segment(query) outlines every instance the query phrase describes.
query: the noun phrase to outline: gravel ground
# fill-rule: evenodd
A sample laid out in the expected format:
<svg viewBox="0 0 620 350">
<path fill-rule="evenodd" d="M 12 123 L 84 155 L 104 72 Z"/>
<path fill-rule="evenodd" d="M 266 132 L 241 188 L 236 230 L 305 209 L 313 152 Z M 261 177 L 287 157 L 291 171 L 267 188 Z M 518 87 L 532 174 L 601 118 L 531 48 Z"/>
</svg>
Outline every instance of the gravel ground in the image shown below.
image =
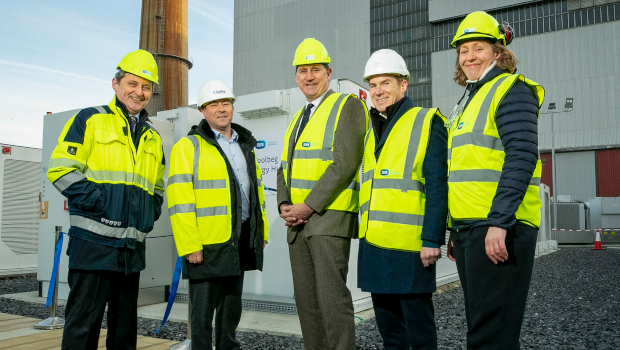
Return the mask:
<svg viewBox="0 0 620 350">
<path fill-rule="evenodd" d="M 559 251 L 536 259 L 521 336 L 522 349 L 618 349 L 620 342 L 620 284 L 620 249 L 608 249 L 604 251 L 593 251 L 587 248 L 564 248 Z M 466 328 L 462 289 L 459 287 L 434 296 L 438 334 L 439 349 L 465 349 Z M 304 349 L 302 340 L 293 336 L 287 337 L 239 331 L 238 336 L 243 349 L 267 349 L 272 350 Z M 168 322 L 160 334 L 154 335 L 151 330 L 157 329 L 161 321 L 140 318 L 138 334 L 142 335 L 181 341 L 186 338 L 186 324 L 177 322 Z M 50 313 L 40 305 L 0 298 L 0 312 L 45 319 Z M 382 342 L 373 318 L 357 325 L 357 349 L 383 349 Z M 0 280 L 0 294 L 23 292 L 37 289 L 36 277 L 28 276 Z M 64 307 L 59 307 L 59 314 L 64 316 Z"/>
</svg>

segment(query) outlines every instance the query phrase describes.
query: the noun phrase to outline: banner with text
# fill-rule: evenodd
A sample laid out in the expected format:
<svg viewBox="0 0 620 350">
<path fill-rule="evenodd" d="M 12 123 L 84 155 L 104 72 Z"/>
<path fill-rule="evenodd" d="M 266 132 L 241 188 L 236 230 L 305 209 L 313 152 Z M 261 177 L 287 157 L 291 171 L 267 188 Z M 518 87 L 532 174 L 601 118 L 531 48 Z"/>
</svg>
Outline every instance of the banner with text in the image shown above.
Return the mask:
<svg viewBox="0 0 620 350">
<path fill-rule="evenodd" d="M 277 183 L 277 170 L 280 166 L 285 130 L 280 131 L 266 132 L 259 132 L 253 134 L 257 141 L 257 145 L 255 151 L 258 163 L 262 171 L 262 178 L 265 188 L 265 196 L 276 195 Z"/>
</svg>

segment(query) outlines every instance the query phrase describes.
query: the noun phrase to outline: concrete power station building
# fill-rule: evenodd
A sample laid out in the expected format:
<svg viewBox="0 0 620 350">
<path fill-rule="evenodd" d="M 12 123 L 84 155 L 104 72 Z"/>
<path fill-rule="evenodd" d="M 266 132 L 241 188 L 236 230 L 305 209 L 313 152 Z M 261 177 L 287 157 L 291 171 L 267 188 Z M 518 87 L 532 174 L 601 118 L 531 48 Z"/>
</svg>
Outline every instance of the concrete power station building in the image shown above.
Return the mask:
<svg viewBox="0 0 620 350">
<path fill-rule="evenodd" d="M 281 0 L 260 1 L 236 0 L 235 8 L 234 89 L 236 94 L 247 94 L 274 89 L 296 87 L 291 62 L 296 45 L 307 37 L 315 37 L 326 45 L 331 55 L 334 78 L 348 78 L 361 83 L 365 63 L 372 52 L 384 48 L 394 49 L 404 57 L 410 70 L 411 81 L 407 93 L 418 106 L 439 108 L 448 115 L 464 91 L 452 81 L 457 52 L 449 46 L 460 21 L 471 11 L 485 10 L 501 22 L 507 21 L 515 30 L 515 39 L 510 46 L 519 61 L 518 72 L 542 85 L 547 92 L 539 123 L 539 145 L 543 166 L 543 182 L 556 190 L 558 195 L 570 195 L 572 199 L 587 201 L 594 197 L 620 196 L 620 101 L 620 47 L 616 33 L 620 32 L 620 1 L 596 0 L 511 1 L 507 0 L 372 0 L 368 1 L 328 0 L 303 1 Z M 551 116 L 548 103 L 555 103 L 557 107 L 553 116 L 556 154 L 557 184 L 553 184 L 551 173 Z M 574 99 L 572 112 L 564 112 L 566 98 Z"/>
</svg>

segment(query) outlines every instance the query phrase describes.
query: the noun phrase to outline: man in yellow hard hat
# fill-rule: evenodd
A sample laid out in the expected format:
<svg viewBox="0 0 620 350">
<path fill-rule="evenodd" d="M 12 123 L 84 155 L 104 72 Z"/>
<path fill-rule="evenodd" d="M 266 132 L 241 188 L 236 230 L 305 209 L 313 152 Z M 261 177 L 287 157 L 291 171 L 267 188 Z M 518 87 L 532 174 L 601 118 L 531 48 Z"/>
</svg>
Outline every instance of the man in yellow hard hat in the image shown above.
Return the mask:
<svg viewBox="0 0 620 350">
<path fill-rule="evenodd" d="M 215 309 L 215 348 L 223 350 L 240 349 L 240 344 L 236 337 L 236 330 L 242 313 L 242 291 L 245 271 L 262 269 L 264 248 L 268 238 L 268 222 L 266 217 L 264 192 L 261 179 L 262 173 L 258 165 L 254 151 L 257 142 L 248 129 L 232 122 L 235 97 L 229 86 L 220 80 L 210 80 L 203 84 L 198 94 L 198 105 L 205 118 L 199 124 L 192 127 L 188 135 L 180 139 L 174 146 L 171 153 L 167 197 L 172 228 L 178 254 L 184 257 L 183 277 L 189 280 L 189 295 L 191 303 L 191 343 L 193 349 L 212 349 L 213 317 Z"/>
<path fill-rule="evenodd" d="M 108 349 L 135 349 L 137 336 L 137 303 L 140 271 L 145 268 L 145 239 L 160 214 L 163 201 L 165 162 L 161 137 L 149 124 L 145 106 L 152 96 L 153 86 L 158 80 L 157 66 L 152 54 L 143 50 L 137 50 L 124 57 L 117 67 L 118 71 L 112 81 L 115 96 L 109 104 L 82 109 L 66 123 L 49 163 L 48 178 L 60 193 L 68 198 L 71 226 L 68 232 L 70 239 L 67 251 L 69 258 L 68 282 L 71 289 L 67 300 L 62 349 L 97 349 L 102 320 L 107 303 L 107 334 L 106 345 Z"/>
<path fill-rule="evenodd" d="M 296 80 L 307 101 L 291 121 L 285 135 L 281 166 L 278 172 L 278 204 L 281 216 L 289 227 L 287 235 L 293 278 L 295 297 L 306 350 L 355 349 L 355 334 L 352 299 L 346 284 L 351 239 L 358 236 L 358 217 L 359 169 L 363 153 L 363 139 L 368 122 L 368 113 L 364 103 L 353 96 L 334 92 L 329 87 L 331 73 L 329 55 L 323 44 L 312 38 L 307 38 L 298 46 L 293 62 Z"/>
</svg>

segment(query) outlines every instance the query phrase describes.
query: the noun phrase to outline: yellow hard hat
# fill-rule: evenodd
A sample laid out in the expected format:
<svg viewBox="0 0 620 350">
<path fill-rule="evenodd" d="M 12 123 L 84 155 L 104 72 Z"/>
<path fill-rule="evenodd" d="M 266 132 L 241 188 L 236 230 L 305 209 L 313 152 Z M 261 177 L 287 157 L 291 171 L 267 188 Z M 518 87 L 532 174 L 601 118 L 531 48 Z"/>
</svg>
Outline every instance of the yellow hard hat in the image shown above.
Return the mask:
<svg viewBox="0 0 620 350">
<path fill-rule="evenodd" d="M 483 11 L 478 11 L 468 14 L 460 24 L 451 43 L 451 47 L 456 47 L 462 42 L 466 40 L 477 39 L 488 39 L 501 41 L 504 46 L 508 45 L 513 39 L 514 33 L 511 27 L 506 23 L 500 25 L 495 18 Z"/>
<path fill-rule="evenodd" d="M 305 38 L 299 45 L 296 50 L 293 62 L 293 66 L 305 65 L 308 64 L 329 64 L 331 60 L 327 51 L 325 47 L 322 43 L 317 40 L 313 38 Z"/>
<path fill-rule="evenodd" d="M 151 53 L 147 51 L 139 49 L 128 54 L 124 57 L 118 65 L 117 68 L 140 77 L 141 77 L 154 83 L 158 83 L 158 70 L 156 62 Z"/>
</svg>

